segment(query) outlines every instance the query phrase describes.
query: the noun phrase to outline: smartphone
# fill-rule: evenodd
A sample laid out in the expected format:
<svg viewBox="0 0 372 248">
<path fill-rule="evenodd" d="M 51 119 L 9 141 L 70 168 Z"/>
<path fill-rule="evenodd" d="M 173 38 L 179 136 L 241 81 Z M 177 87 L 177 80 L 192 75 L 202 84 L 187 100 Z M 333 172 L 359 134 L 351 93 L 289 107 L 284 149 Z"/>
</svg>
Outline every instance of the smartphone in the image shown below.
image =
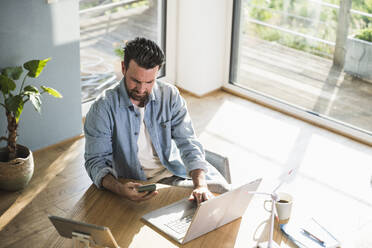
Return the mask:
<svg viewBox="0 0 372 248">
<path fill-rule="evenodd" d="M 140 192 L 147 192 L 145 191 L 151 192 L 156 190 L 156 184 L 146 184 L 148 185 L 144 185 L 137 187 L 137 191 Z"/>
</svg>

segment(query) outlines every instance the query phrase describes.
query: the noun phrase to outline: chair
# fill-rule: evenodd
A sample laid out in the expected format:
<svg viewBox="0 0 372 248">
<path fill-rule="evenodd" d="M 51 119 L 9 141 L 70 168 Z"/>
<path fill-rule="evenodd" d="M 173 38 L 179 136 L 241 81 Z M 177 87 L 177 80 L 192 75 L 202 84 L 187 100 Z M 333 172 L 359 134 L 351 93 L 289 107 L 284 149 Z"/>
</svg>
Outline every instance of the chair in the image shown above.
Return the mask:
<svg viewBox="0 0 372 248">
<path fill-rule="evenodd" d="M 208 150 L 205 150 L 205 157 L 207 162 L 208 162 L 217 169 L 226 180 L 229 184 L 231 184 L 231 180 L 230 169 L 228 158 L 213 152 Z"/>
</svg>

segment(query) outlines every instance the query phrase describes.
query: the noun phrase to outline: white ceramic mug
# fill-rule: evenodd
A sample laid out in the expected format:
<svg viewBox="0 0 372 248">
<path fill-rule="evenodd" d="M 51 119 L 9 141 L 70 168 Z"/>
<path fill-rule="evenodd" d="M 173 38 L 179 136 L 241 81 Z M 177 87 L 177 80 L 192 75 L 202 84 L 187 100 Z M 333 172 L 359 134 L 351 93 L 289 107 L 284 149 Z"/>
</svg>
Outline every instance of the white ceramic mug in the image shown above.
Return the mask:
<svg viewBox="0 0 372 248">
<path fill-rule="evenodd" d="M 287 193 L 281 192 L 279 193 L 277 193 L 278 199 L 276 203 L 276 210 L 279 220 L 286 220 L 290 218 L 293 201 L 293 197 Z M 265 200 L 264 202 L 264 206 L 265 210 L 271 212 L 272 200 Z M 267 203 L 270 203 L 270 207 L 267 207 Z"/>
</svg>

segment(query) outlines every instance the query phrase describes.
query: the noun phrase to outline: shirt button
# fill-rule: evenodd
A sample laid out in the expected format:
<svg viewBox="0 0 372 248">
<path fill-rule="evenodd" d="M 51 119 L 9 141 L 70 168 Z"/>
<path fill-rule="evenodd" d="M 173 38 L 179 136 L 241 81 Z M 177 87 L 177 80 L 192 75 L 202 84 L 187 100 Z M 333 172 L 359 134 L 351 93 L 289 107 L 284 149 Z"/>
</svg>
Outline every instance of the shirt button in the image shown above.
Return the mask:
<svg viewBox="0 0 372 248">
<path fill-rule="evenodd" d="M 135 117 L 138 117 L 140 115 L 136 114 L 135 113 Z"/>
<path fill-rule="evenodd" d="M 136 135 L 138 135 L 138 132 L 133 133 Z"/>
</svg>

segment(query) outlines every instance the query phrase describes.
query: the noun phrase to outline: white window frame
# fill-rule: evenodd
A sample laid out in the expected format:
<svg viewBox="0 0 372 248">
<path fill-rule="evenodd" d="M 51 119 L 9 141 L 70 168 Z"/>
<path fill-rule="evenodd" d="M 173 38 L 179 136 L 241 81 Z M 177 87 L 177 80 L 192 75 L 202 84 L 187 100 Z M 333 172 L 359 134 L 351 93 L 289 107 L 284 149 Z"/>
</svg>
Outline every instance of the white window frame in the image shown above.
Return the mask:
<svg viewBox="0 0 372 248">
<path fill-rule="evenodd" d="M 270 97 L 250 89 L 246 89 L 230 83 L 230 66 L 232 46 L 233 28 L 232 26 L 234 21 L 233 10 L 235 1 L 229 1 L 229 4 L 227 10 L 228 24 L 229 29 L 228 31 L 231 35 L 226 37 L 226 53 L 227 62 L 225 68 L 225 78 L 223 88 L 227 91 L 239 95 L 252 101 L 270 108 L 284 113 L 291 116 L 318 126 L 368 145 L 372 146 L 372 135 L 364 130 L 328 117 L 315 114 L 302 108 L 292 105 L 281 100 Z"/>
</svg>

